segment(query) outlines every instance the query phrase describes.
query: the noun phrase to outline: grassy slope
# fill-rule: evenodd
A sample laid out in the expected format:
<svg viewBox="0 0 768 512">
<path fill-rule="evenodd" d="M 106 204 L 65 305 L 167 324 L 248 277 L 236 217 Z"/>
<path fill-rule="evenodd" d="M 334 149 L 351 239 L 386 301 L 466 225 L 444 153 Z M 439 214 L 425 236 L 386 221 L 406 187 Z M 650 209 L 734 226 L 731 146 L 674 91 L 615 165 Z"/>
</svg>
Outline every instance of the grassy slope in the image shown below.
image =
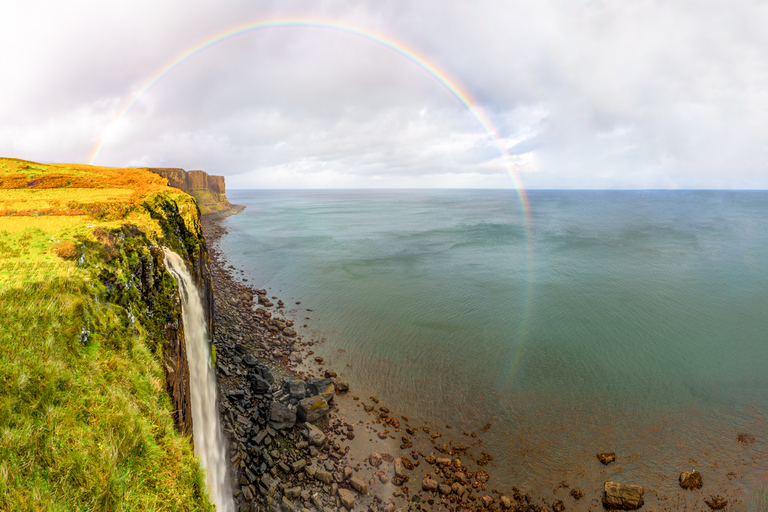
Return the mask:
<svg viewBox="0 0 768 512">
<path fill-rule="evenodd" d="M 175 431 L 161 363 L 161 342 L 152 315 L 140 310 L 131 271 L 149 252 L 147 241 L 179 246 L 180 240 L 170 240 L 148 209 L 178 208 L 185 222 L 197 222 L 197 208 L 190 197 L 166 186 L 163 178 L 140 169 L 113 169 L 84 166 L 43 164 L 0 158 L 0 389 L 0 510 L 211 510 L 203 489 L 203 477 L 188 440 Z"/>
</svg>

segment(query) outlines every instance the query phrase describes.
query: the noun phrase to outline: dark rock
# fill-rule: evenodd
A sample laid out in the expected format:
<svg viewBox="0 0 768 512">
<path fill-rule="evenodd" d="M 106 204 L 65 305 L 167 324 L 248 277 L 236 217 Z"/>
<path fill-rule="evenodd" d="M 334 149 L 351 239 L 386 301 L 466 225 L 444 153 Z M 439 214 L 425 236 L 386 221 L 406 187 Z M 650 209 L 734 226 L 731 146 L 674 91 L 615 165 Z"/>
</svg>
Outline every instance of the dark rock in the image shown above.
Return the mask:
<svg viewBox="0 0 768 512">
<path fill-rule="evenodd" d="M 290 397 L 290 398 L 300 400 L 306 397 L 306 388 L 304 382 L 300 380 L 290 380 L 285 383 L 284 388 L 286 392 Z"/>
<path fill-rule="evenodd" d="M 582 491 L 577 489 L 573 489 L 570 491 L 570 495 L 576 500 L 582 499 L 584 495 Z"/>
<path fill-rule="evenodd" d="M 596 456 L 602 464 L 607 465 L 615 461 L 616 457 L 615 453 L 609 452 L 607 453 L 600 453 L 596 454 Z"/>
<path fill-rule="evenodd" d="M 265 380 L 270 383 L 274 383 L 274 378 L 271 372 L 267 366 L 259 365 L 253 370 Z"/>
<path fill-rule="evenodd" d="M 286 406 L 278 402 L 273 402 L 270 407 L 269 422 L 270 426 L 278 430 L 291 427 L 295 424 L 297 415 L 296 412 L 290 409 Z"/>
<path fill-rule="evenodd" d="M 604 483 L 604 491 L 602 500 L 605 508 L 613 509 L 634 510 L 640 508 L 644 502 L 644 489 L 642 486 L 618 483 L 609 481 Z"/>
<path fill-rule="evenodd" d="M 258 362 L 257 358 L 252 355 L 248 354 L 243 357 L 243 363 L 248 366 L 252 367 L 257 366 Z"/>
<path fill-rule="evenodd" d="M 701 488 L 703 484 L 702 475 L 697 471 L 688 472 L 686 471 L 682 471 L 679 477 L 679 481 L 680 485 L 683 489 L 692 490 Z"/>
<path fill-rule="evenodd" d="M 564 512 L 565 508 L 565 506 L 562 500 L 558 500 L 553 503 L 552 508 L 553 512 Z"/>
<path fill-rule="evenodd" d="M 325 399 L 319 396 L 302 399 L 298 404 L 297 415 L 300 421 L 305 422 L 313 422 L 320 418 L 329 412 L 330 408 Z"/>
<path fill-rule="evenodd" d="M 249 376 L 250 380 L 251 389 L 255 394 L 260 395 L 267 393 L 271 390 L 271 386 L 269 382 L 260 375 L 252 372 Z"/>
</svg>

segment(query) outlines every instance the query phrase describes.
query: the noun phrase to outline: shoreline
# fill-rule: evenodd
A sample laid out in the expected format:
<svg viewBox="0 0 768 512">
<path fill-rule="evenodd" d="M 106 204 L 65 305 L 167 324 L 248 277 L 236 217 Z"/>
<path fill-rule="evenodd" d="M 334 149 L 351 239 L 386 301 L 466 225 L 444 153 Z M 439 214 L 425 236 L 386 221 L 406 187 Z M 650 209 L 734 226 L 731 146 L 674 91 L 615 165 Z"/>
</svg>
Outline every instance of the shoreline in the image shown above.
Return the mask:
<svg viewBox="0 0 768 512">
<path fill-rule="evenodd" d="M 279 314 L 287 308 L 282 301 L 266 306 L 257 302 L 261 290 L 238 281 L 217 243 L 228 230 L 219 223 L 222 219 L 240 212 L 242 208 L 203 216 L 203 228 L 210 258 L 214 300 L 216 363 L 217 383 L 223 429 L 228 442 L 234 496 L 237 504 L 245 510 L 424 510 L 525 510 L 539 512 L 565 510 L 565 504 L 559 499 L 546 501 L 512 489 L 509 497 L 493 487 L 493 456 L 482 451 L 482 433 L 454 433 L 447 424 L 444 429 L 409 422 L 408 418 L 396 415 L 375 397 L 358 397 L 354 389 L 345 392 L 334 389 L 329 411 L 315 422 L 327 440 L 317 447 L 301 422 L 283 430 L 270 427 L 270 409 L 273 403 L 285 403 L 289 389 L 284 384 L 289 380 L 305 382 L 305 386 L 314 378 L 332 379 L 336 389 L 350 387 L 333 370 L 323 368 L 322 358 L 314 359 L 311 347 L 317 343 L 292 330 L 293 323 Z M 273 378 L 272 389 L 263 396 L 253 393 L 253 375 L 262 371 L 266 367 Z M 275 329 L 275 322 L 288 329 Z"/>
</svg>

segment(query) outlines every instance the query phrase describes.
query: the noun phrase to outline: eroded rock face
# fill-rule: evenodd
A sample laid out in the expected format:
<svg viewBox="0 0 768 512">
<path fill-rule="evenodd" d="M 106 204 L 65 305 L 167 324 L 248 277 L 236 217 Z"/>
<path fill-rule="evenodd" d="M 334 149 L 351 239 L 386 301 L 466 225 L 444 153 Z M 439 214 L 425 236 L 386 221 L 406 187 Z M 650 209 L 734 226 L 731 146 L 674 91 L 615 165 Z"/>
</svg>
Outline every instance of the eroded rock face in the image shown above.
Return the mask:
<svg viewBox="0 0 768 512">
<path fill-rule="evenodd" d="M 604 483 L 603 503 L 604 507 L 610 509 L 635 510 L 641 507 L 644 502 L 644 487 L 637 485 L 626 484 L 608 481 Z"/>
</svg>

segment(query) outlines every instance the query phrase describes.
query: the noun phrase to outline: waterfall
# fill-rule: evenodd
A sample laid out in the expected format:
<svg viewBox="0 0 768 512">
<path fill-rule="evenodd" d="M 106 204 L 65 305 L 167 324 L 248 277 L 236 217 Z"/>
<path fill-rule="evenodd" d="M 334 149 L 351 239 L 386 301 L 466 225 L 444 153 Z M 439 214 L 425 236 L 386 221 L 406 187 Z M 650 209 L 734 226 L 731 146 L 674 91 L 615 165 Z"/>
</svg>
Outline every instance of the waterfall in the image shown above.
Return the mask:
<svg viewBox="0 0 768 512">
<path fill-rule="evenodd" d="M 182 258 L 168 249 L 164 249 L 166 266 L 178 284 L 182 305 L 183 323 L 190 378 L 194 449 L 206 473 L 206 480 L 211 500 L 219 512 L 233 512 L 235 507 L 228 482 L 226 454 L 224 438 L 221 430 L 216 397 L 216 383 L 211 361 L 211 354 L 205 316 L 199 294 Z"/>
</svg>

